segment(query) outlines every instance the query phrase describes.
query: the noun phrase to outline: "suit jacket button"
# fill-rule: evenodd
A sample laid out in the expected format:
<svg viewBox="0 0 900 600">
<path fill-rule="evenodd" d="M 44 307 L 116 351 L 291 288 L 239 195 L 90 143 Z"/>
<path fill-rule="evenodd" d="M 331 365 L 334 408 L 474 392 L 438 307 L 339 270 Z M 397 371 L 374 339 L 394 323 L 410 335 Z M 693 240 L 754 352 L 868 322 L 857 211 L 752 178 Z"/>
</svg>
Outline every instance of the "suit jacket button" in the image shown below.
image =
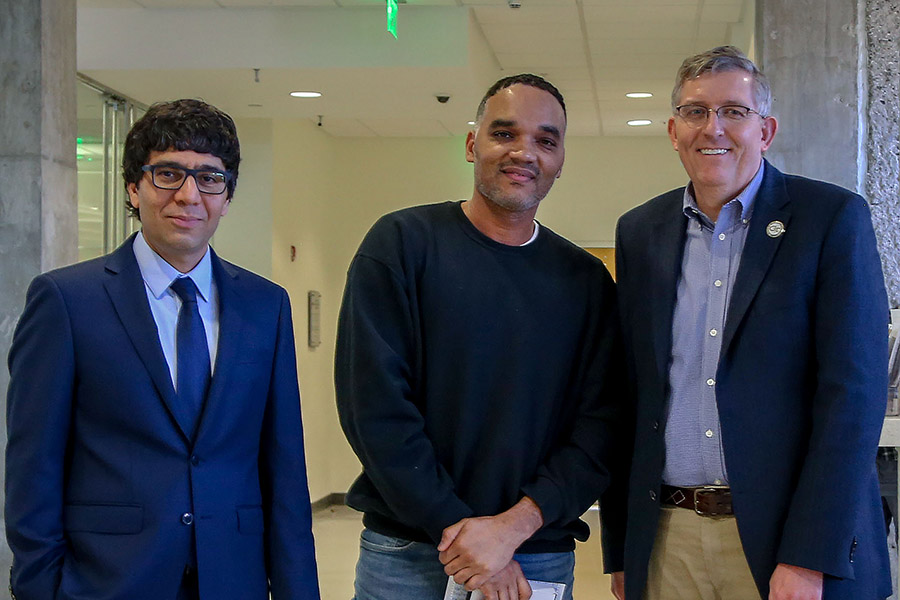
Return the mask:
<svg viewBox="0 0 900 600">
<path fill-rule="evenodd" d="M 651 500 L 654 501 L 656 500 L 656 492 L 652 490 L 650 490 L 649 495 Z"/>
<path fill-rule="evenodd" d="M 181 520 L 183 524 L 187 525 L 191 525 L 193 523 L 194 517 L 191 513 L 187 512 L 181 516 Z"/>
<path fill-rule="evenodd" d="M 654 421 L 652 427 L 653 431 L 658 431 L 659 429 L 659 421 L 657 420 L 658 421 Z"/>
<path fill-rule="evenodd" d="M 190 464 L 195 467 L 199 465 L 199 459 L 196 455 L 192 455 L 190 458 Z"/>
</svg>

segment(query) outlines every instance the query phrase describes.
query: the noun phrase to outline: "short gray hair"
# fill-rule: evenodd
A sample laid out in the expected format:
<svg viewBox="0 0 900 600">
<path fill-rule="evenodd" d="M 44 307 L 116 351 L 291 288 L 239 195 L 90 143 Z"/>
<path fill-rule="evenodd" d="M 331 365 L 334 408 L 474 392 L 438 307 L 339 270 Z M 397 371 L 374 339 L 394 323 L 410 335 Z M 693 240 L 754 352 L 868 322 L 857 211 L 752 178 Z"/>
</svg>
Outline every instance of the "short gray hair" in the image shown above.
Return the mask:
<svg viewBox="0 0 900 600">
<path fill-rule="evenodd" d="M 755 64 L 739 49 L 733 46 L 720 46 L 707 51 L 685 59 L 677 73 L 675 86 L 672 93 L 671 102 L 673 112 L 679 102 L 682 89 L 685 82 L 707 73 L 713 73 L 739 70 L 744 71 L 752 75 L 754 79 L 754 99 L 757 106 L 753 107 L 762 117 L 769 116 L 772 105 L 772 94 L 768 80 Z"/>
</svg>

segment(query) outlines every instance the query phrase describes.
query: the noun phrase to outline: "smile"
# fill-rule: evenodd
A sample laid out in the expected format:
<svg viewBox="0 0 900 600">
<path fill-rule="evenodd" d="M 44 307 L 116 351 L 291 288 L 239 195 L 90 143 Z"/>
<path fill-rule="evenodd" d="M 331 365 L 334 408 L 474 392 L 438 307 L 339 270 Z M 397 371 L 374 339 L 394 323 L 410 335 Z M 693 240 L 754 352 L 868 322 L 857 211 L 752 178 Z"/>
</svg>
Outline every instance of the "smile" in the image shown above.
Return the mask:
<svg viewBox="0 0 900 600">
<path fill-rule="evenodd" d="M 708 155 L 722 155 L 728 152 L 728 149 L 720 148 L 704 148 L 699 150 L 701 154 Z"/>
<path fill-rule="evenodd" d="M 529 169 L 520 167 L 506 167 L 500 169 L 502 173 L 511 179 L 518 182 L 524 182 L 537 178 L 537 173 Z"/>
</svg>

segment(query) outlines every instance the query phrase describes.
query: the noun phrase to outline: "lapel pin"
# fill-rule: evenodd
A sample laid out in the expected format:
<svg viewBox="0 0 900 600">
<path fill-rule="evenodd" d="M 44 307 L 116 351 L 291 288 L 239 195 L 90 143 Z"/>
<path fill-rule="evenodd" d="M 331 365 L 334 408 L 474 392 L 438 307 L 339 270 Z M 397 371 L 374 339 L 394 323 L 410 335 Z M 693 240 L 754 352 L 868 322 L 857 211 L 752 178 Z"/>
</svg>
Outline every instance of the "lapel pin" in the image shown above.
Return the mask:
<svg viewBox="0 0 900 600">
<path fill-rule="evenodd" d="M 780 221 L 776 220 L 769 223 L 766 228 L 766 232 L 768 236 L 772 238 L 776 238 L 782 235 L 786 230 L 784 224 Z"/>
</svg>

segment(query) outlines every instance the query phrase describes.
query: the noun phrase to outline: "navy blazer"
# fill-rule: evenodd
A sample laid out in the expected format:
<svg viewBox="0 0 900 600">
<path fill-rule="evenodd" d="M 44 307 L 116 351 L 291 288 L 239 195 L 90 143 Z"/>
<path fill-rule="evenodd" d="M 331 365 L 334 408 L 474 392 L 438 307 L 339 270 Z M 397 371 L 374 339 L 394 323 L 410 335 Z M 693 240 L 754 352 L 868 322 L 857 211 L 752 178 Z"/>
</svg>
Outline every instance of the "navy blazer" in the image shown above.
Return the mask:
<svg viewBox="0 0 900 600">
<path fill-rule="evenodd" d="M 270 586 L 274 599 L 319 599 L 301 428 L 301 418 L 290 306 L 285 290 L 212 254 L 212 269 L 219 296 L 220 332 L 214 374 L 195 440 L 188 437 L 132 247 L 133 237 L 108 256 L 43 274 L 32 281 L 9 355 L 11 379 L 8 392 L 5 514 L 8 540 L 14 556 L 10 589 L 19 600 L 113 599 L 154 600 L 175 598 L 185 566 L 191 558 L 193 531 L 201 599 L 267 600 Z"/>
<path fill-rule="evenodd" d="M 728 311 L 716 381 L 716 394 L 726 464 L 738 528 L 747 560 L 762 597 L 768 598 L 769 580 L 778 562 L 825 572 L 824 599 L 866 600 L 884 597 L 892 593 L 885 534 L 874 459 L 886 406 L 888 309 L 879 256 L 867 205 L 861 197 L 835 185 L 783 174 L 766 162 L 764 178 L 758 194 Z M 629 368 L 637 412 L 625 554 L 627 598 L 637 600 L 643 592 L 658 521 L 664 453 L 665 406 L 672 337 L 672 322 L 686 233 L 682 188 L 660 196 L 624 215 L 618 223 L 616 253 L 618 287 Z M 784 234 L 772 237 L 766 231 L 773 220 L 784 224 Z"/>
</svg>

